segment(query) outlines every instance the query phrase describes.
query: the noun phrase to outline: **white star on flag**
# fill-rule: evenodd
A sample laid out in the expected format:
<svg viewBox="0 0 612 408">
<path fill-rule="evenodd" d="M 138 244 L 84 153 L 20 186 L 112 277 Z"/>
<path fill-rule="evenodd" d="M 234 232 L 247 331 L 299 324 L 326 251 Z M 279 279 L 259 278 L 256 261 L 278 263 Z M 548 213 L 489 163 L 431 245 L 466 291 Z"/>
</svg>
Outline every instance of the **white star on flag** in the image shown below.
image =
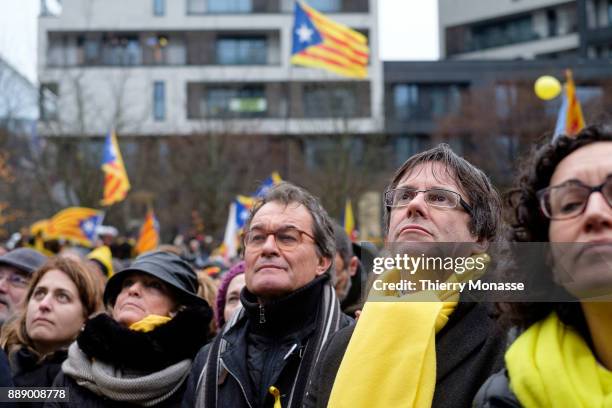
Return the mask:
<svg viewBox="0 0 612 408">
<path fill-rule="evenodd" d="M 311 38 L 314 33 L 310 28 L 304 24 L 303 24 L 296 30 L 296 34 L 298 35 L 300 43 L 301 42 L 305 42 L 307 43 L 311 41 Z"/>
</svg>

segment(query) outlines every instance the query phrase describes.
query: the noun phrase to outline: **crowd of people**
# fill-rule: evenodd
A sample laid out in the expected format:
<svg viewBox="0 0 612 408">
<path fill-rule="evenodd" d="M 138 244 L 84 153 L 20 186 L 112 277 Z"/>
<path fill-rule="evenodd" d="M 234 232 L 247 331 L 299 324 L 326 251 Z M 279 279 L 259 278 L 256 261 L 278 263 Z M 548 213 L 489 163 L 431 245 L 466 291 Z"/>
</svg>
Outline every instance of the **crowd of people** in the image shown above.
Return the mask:
<svg viewBox="0 0 612 408">
<path fill-rule="evenodd" d="M 374 255 L 370 246 L 351 242 L 344 230 L 331 219 L 317 198 L 303 188 L 285 181 L 273 187 L 255 204 L 243 230 L 241 258 L 229 265 L 186 255 L 177 246 L 163 245 L 122 265 L 113 261 L 109 247 L 101 247 L 87 255 L 70 250 L 48 256 L 27 247 L 14 248 L 0 256 L 0 387 L 63 387 L 68 398 L 34 402 L 13 401 L 15 405 L 85 407 L 335 407 L 612 407 L 612 297 L 612 126 L 592 125 L 573 137 L 563 136 L 536 146 L 520 167 L 516 184 L 505 201 L 484 172 L 442 144 L 408 158 L 392 177 L 383 194 L 385 242 L 406 255 L 422 250 L 422 244 L 461 243 L 459 257 L 483 257 L 494 243 L 505 242 L 511 252 L 517 243 L 582 243 L 572 256 L 553 249 L 540 257 L 537 270 L 497 262 L 492 268 L 509 268 L 526 282 L 536 273 L 570 301 L 470 302 L 455 288 L 432 291 L 373 291 L 364 254 Z M 388 283 L 402 280 L 402 272 L 390 267 L 377 277 Z M 558 277 L 559 265 L 573 272 L 571 280 Z M 491 270 L 466 277 L 477 279 Z"/>
</svg>

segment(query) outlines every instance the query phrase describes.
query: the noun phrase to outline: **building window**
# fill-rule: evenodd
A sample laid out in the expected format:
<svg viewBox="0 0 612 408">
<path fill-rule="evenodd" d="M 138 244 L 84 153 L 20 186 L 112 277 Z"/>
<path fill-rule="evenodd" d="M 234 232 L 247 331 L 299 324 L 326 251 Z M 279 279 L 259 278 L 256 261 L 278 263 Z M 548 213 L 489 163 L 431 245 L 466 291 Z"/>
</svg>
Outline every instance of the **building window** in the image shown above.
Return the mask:
<svg viewBox="0 0 612 408">
<path fill-rule="evenodd" d="M 154 16 L 164 16 L 165 14 L 165 7 L 166 5 L 165 0 L 153 0 L 153 12 Z"/>
<path fill-rule="evenodd" d="M 309 0 L 308 3 L 311 7 L 318 11 L 323 12 L 341 12 L 341 0 Z"/>
<path fill-rule="evenodd" d="M 102 65 L 121 66 L 125 66 L 142 65 L 142 50 L 138 36 L 134 35 L 120 35 L 110 34 L 103 37 L 102 54 Z"/>
<path fill-rule="evenodd" d="M 62 14 L 62 0 L 41 0 L 40 5 L 40 15 L 44 17 L 56 17 Z"/>
<path fill-rule="evenodd" d="M 253 11 L 252 0 L 208 0 L 208 12 L 213 13 L 249 13 Z"/>
<path fill-rule="evenodd" d="M 206 12 L 206 0 L 187 0 L 187 14 L 202 14 Z"/>
<path fill-rule="evenodd" d="M 607 6 L 608 26 L 612 26 L 612 0 L 608 0 L 607 5 Z"/>
<path fill-rule="evenodd" d="M 265 37 L 244 37 L 240 38 L 224 37 L 219 37 L 216 42 L 216 58 L 217 64 L 224 65 L 265 65 L 267 61 L 267 49 Z"/>
<path fill-rule="evenodd" d="M 324 85 L 320 83 L 318 84 L 306 84 L 304 87 L 304 116 L 308 118 L 320 118 L 324 117 L 343 118 L 357 117 L 359 114 L 358 104 L 362 103 L 369 103 L 369 101 L 359 101 L 355 88 L 348 85 L 341 84 L 337 85 Z"/>
<path fill-rule="evenodd" d="M 58 111 L 57 107 L 58 101 L 58 83 L 41 83 L 40 89 L 39 104 L 40 116 L 41 120 L 54 120 L 58 118 Z"/>
<path fill-rule="evenodd" d="M 165 120 L 165 83 L 162 81 L 154 81 L 153 100 L 153 116 L 156 121 L 161 121 Z"/>
<path fill-rule="evenodd" d="M 548 35 L 549 37 L 553 37 L 558 35 L 558 29 L 557 14 L 556 10 L 551 9 L 546 12 L 548 27 Z"/>
<path fill-rule="evenodd" d="M 445 85 L 437 84 L 398 84 L 393 89 L 393 110 L 395 118 L 401 120 L 429 120 L 443 116 L 447 114 L 457 112 L 461 103 L 461 86 L 454 84 Z"/>
<path fill-rule="evenodd" d="M 205 93 L 205 111 L 207 117 L 233 117 L 240 118 L 265 117 L 268 109 L 267 102 L 265 95 L 265 88 L 261 85 L 249 85 L 238 88 L 220 87 L 209 87 Z"/>
</svg>

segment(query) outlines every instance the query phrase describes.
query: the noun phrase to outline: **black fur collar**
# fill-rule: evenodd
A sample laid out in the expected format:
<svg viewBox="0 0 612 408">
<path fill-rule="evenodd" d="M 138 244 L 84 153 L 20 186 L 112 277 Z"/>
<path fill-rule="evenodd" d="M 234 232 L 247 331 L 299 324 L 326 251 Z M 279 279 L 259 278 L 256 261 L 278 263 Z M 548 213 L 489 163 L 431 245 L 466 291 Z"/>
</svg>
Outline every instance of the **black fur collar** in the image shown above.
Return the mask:
<svg viewBox="0 0 612 408">
<path fill-rule="evenodd" d="M 124 369 L 149 372 L 158 371 L 184 359 L 193 359 L 198 351 L 205 345 L 208 333 L 209 323 L 212 317 L 211 308 L 199 307 L 189 307 L 177 313 L 175 317 L 167 323 L 147 333 L 133 331 L 122 326 L 105 313 L 88 320 L 83 330 L 77 338 L 78 347 L 88 356 Z"/>
</svg>

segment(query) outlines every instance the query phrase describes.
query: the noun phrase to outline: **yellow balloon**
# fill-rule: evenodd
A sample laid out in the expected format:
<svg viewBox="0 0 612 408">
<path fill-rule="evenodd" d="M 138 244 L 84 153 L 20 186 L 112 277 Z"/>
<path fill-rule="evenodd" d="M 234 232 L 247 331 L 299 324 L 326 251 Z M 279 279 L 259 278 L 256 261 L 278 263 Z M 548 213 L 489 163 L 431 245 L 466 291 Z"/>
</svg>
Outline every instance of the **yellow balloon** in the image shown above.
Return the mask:
<svg viewBox="0 0 612 408">
<path fill-rule="evenodd" d="M 546 100 L 550 100 L 556 97 L 561 93 L 562 87 L 560 82 L 555 77 L 547 75 L 543 75 L 537 79 L 534 85 L 534 90 L 537 96 L 541 99 Z"/>
</svg>

